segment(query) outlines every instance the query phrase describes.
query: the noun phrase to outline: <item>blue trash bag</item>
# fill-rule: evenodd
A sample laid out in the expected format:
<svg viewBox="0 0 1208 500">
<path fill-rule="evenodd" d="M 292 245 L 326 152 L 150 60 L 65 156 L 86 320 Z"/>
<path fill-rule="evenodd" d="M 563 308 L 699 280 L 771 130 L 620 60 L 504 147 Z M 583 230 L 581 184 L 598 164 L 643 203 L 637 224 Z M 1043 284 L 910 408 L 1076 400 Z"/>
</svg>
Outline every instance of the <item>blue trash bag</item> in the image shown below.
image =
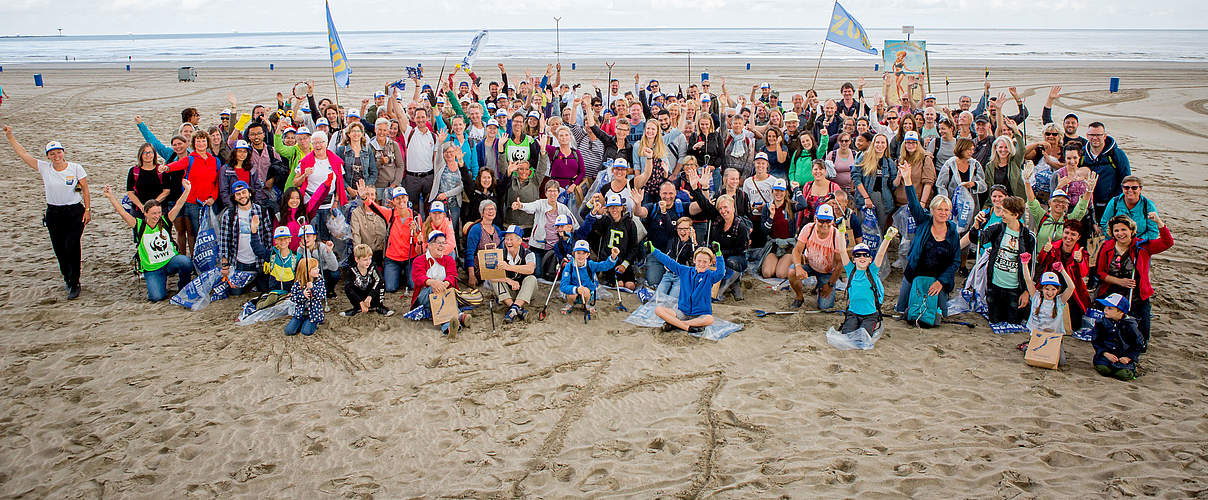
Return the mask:
<svg viewBox="0 0 1208 500">
<path fill-rule="evenodd" d="M 1103 314 L 1101 310 L 1094 309 L 1090 309 L 1083 315 L 1083 328 L 1075 331 L 1072 335 L 1076 339 L 1089 342 L 1094 340 L 1094 326 L 1098 320 L 1102 318 Z"/>
<path fill-rule="evenodd" d="M 217 284 L 222 280 L 221 270 L 217 268 L 212 268 L 200 274 L 190 282 L 175 295 L 171 298 L 170 303 L 195 311 L 199 311 L 209 305 L 212 299 L 212 292 Z"/>
<path fill-rule="evenodd" d="M 199 224 L 192 258 L 194 266 L 199 275 L 218 268 L 218 261 L 216 233 L 216 221 L 211 207 L 203 205 L 200 209 Z"/>
<path fill-rule="evenodd" d="M 235 271 L 230 273 L 228 280 L 220 280 L 211 291 L 211 302 L 219 301 L 229 297 L 229 293 L 231 288 L 241 289 L 249 285 L 256 277 L 256 273 L 249 271 Z"/>
<path fill-rule="evenodd" d="M 862 223 L 862 242 L 866 244 L 871 248 L 875 248 L 879 247 L 882 239 L 881 232 L 879 228 L 877 213 L 875 209 L 865 208 L 861 209 Z"/>
<path fill-rule="evenodd" d="M 237 320 L 237 324 L 241 326 L 248 326 L 258 322 L 268 321 L 280 318 L 293 316 L 295 309 L 294 303 L 287 298 L 289 297 L 284 297 L 280 300 L 271 306 L 263 308 L 258 307 L 250 301 L 246 303 Z"/>
<path fill-rule="evenodd" d="M 883 333 L 884 326 L 883 321 L 874 333 L 870 335 L 865 328 L 859 328 L 849 333 L 845 333 L 838 331 L 835 327 L 830 327 L 827 332 L 827 340 L 829 344 L 839 350 L 870 350 Z"/>
</svg>

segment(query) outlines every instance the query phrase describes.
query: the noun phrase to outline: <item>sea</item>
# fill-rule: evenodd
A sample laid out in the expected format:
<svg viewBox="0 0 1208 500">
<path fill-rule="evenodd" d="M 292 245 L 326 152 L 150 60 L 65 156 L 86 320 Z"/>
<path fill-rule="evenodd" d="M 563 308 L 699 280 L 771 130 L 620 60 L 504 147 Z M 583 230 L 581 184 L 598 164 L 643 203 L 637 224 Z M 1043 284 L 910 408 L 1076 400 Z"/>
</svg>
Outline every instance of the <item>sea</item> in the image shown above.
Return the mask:
<svg viewBox="0 0 1208 500">
<path fill-rule="evenodd" d="M 492 29 L 478 56 L 490 60 L 512 57 L 557 58 L 564 62 L 585 59 L 614 59 L 663 57 L 778 59 L 782 58 L 817 58 L 826 32 L 824 28 L 601 28 L 593 29 Z M 69 61 L 99 63 L 141 62 L 320 61 L 329 58 L 325 32 L 231 33 L 193 34 L 145 34 L 62 36 L 0 36 L 0 64 L 31 64 Z M 1208 30 L 984 29 L 931 29 L 918 27 L 910 39 L 925 40 L 930 59 L 1120 61 L 1208 62 Z M 464 56 L 477 30 L 401 30 L 397 31 L 344 31 L 339 34 L 353 67 L 357 60 L 449 57 L 454 62 Z M 875 62 L 881 58 L 829 43 L 823 59 Z M 899 28 L 883 29 L 867 29 L 875 48 L 884 41 L 905 39 Z"/>
</svg>

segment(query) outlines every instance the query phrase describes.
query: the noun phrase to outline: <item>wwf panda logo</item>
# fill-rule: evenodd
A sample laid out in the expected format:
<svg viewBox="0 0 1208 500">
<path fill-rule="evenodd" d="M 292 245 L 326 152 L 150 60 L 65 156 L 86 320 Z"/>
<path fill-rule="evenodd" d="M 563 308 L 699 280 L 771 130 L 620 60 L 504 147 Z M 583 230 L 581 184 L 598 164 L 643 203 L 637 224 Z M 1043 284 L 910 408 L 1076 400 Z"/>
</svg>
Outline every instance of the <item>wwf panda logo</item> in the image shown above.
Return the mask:
<svg viewBox="0 0 1208 500">
<path fill-rule="evenodd" d="M 509 162 L 524 161 L 528 161 L 528 150 L 524 148 L 511 148 L 509 156 Z"/>
<path fill-rule="evenodd" d="M 167 251 L 169 244 L 168 238 L 162 233 L 153 238 L 149 245 L 152 251 L 159 253 Z"/>
</svg>

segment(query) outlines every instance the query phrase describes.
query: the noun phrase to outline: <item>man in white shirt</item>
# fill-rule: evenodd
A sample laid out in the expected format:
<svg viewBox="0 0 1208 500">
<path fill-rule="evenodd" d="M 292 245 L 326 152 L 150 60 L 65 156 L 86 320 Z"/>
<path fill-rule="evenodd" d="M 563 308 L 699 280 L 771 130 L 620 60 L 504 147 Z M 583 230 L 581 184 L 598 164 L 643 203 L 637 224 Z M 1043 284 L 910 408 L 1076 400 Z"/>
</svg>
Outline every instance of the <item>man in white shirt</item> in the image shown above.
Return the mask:
<svg viewBox="0 0 1208 500">
<path fill-rule="evenodd" d="M 428 113 L 426 109 L 420 108 L 415 111 L 414 126 L 408 131 L 405 143 L 406 169 L 403 185 L 413 200 L 422 205 L 414 208 L 421 211 L 426 210 L 426 202 L 432 189 L 436 146 L 436 136 L 429 128 Z"/>
</svg>

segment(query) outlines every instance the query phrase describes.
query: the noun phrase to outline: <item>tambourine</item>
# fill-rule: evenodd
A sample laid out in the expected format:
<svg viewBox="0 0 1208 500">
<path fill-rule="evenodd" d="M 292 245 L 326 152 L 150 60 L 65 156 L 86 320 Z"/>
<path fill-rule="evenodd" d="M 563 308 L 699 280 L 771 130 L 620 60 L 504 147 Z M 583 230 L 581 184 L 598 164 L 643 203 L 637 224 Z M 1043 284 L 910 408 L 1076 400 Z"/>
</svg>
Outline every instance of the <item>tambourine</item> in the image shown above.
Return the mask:
<svg viewBox="0 0 1208 500">
<path fill-rule="evenodd" d="M 307 96 L 307 92 L 309 87 L 306 82 L 298 82 L 293 88 L 292 93 L 295 97 L 299 99 L 303 99 Z"/>
</svg>

